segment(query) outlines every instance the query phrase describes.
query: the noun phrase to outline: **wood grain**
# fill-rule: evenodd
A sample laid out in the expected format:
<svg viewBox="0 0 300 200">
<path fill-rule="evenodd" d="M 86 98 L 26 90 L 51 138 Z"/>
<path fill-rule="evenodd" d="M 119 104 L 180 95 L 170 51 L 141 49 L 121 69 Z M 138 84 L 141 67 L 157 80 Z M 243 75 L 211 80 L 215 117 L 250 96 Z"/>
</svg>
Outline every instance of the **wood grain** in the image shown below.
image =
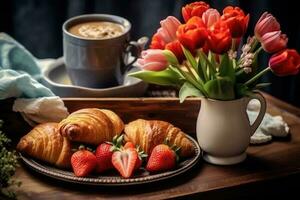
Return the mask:
<svg viewBox="0 0 300 200">
<path fill-rule="evenodd" d="M 27 200 L 32 199 L 42 200 L 59 199 L 103 199 L 107 198 L 114 199 L 164 199 L 168 198 L 189 199 L 211 199 L 215 198 L 220 199 L 226 199 L 237 198 L 242 199 L 258 197 L 264 198 L 278 197 L 278 194 L 287 195 L 299 190 L 298 181 L 300 177 L 300 118 L 296 115 L 300 114 L 300 110 L 270 96 L 266 95 L 268 104 L 268 112 L 274 115 L 282 115 L 284 119 L 290 126 L 290 137 L 283 139 L 276 138 L 270 143 L 265 145 L 251 146 L 247 149 L 248 155 L 246 161 L 240 164 L 232 166 L 217 166 L 208 164 L 201 160 L 192 170 L 181 176 L 168 180 L 150 184 L 137 186 L 117 187 L 100 187 L 80 186 L 72 184 L 68 184 L 42 176 L 31 171 L 22 166 L 16 173 L 15 177 L 23 182 L 22 186 L 18 191 L 19 199 Z M 170 121 L 194 136 L 195 121 L 199 110 L 200 104 L 198 99 L 189 99 L 183 104 L 179 104 L 178 99 L 71 99 L 64 99 L 68 108 L 72 111 L 85 107 L 98 107 L 111 109 L 119 113 L 126 122 L 139 117 L 152 119 L 157 118 Z M 8 121 L 7 131 L 12 135 L 17 131 L 25 133 L 28 127 L 25 127 L 20 117 L 14 113 L 10 113 L 8 100 L 4 104 L 0 103 L 0 119 L 4 115 Z M 7 108 L 3 110 L 3 104 Z"/>
</svg>

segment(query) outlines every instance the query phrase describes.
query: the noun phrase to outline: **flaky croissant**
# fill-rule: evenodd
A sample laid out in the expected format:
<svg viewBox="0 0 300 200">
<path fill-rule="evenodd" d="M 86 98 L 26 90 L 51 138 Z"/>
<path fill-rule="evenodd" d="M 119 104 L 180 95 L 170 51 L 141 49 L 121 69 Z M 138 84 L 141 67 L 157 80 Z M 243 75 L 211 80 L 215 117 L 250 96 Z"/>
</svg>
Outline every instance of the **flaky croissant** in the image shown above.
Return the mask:
<svg viewBox="0 0 300 200">
<path fill-rule="evenodd" d="M 71 145 L 68 139 L 60 135 L 58 131 L 58 123 L 46 123 L 38 125 L 34 128 L 26 135 L 21 138 L 17 146 L 17 150 L 21 152 L 25 153 L 33 157 L 44 161 L 54 165 L 61 168 L 66 168 L 70 167 L 70 160 L 72 153 L 71 149 Z"/>
<path fill-rule="evenodd" d="M 164 143 L 164 141 L 168 141 L 170 145 L 175 145 L 180 148 L 180 156 L 184 157 L 188 157 L 193 155 L 195 150 L 191 142 L 187 138 L 183 132 L 178 128 L 169 123 L 164 121 L 154 120 L 147 120 L 139 119 L 129 123 L 125 127 L 125 141 L 130 141 L 136 145 L 138 145 L 149 155 L 152 151 L 152 150 L 156 145 Z"/>
<path fill-rule="evenodd" d="M 124 124 L 117 114 L 109 110 L 104 109 L 90 108 L 85 108 L 87 109 L 82 109 L 72 113 L 66 119 L 62 120 L 59 124 L 59 130 L 62 135 L 69 138 L 70 140 L 90 144 L 97 145 L 103 142 L 108 141 L 112 141 L 112 138 L 116 135 L 120 135 L 124 128 Z"/>
</svg>

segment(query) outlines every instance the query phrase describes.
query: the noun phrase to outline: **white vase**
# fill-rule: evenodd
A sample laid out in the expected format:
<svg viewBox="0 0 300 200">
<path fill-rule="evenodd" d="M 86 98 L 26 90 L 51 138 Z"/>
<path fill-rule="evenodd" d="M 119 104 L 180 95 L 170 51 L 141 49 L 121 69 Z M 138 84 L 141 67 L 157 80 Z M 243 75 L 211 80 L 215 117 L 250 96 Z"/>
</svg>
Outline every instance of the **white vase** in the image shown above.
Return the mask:
<svg viewBox="0 0 300 200">
<path fill-rule="evenodd" d="M 250 138 L 260 124 L 266 111 L 266 103 L 264 97 L 259 93 L 254 93 L 253 97 L 244 97 L 236 100 L 226 101 L 216 100 L 204 98 L 201 101 L 201 107 L 197 121 L 197 139 L 203 151 L 203 156 L 204 160 L 210 163 L 220 165 L 229 165 L 241 162 L 246 158 L 246 150 L 250 142 Z M 259 114 L 253 124 L 251 126 L 250 124 L 248 116 L 246 112 L 248 103 L 252 99 L 258 99 L 261 105 Z"/>
</svg>

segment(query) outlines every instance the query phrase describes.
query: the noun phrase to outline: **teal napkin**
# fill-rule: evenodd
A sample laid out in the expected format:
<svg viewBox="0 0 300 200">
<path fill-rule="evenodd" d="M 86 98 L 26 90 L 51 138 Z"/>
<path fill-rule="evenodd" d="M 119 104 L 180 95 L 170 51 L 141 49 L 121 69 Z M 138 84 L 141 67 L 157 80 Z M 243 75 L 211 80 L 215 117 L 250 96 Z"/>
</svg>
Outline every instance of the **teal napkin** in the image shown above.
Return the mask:
<svg viewBox="0 0 300 200">
<path fill-rule="evenodd" d="M 35 57 L 20 44 L 11 37 L 4 33 L 0 33 L 0 99 L 4 99 L 14 97 L 19 98 L 35 98 L 49 96 L 54 96 L 50 89 L 47 88 L 38 82 L 42 79 L 42 74 Z"/>
</svg>

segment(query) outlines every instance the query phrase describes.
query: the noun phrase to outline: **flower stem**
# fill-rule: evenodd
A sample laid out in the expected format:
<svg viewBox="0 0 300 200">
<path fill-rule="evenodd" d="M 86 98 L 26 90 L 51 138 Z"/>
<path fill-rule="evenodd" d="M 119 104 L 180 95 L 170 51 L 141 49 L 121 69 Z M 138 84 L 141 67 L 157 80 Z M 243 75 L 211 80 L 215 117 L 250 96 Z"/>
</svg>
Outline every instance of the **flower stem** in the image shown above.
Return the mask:
<svg viewBox="0 0 300 200">
<path fill-rule="evenodd" d="M 177 66 L 176 64 L 176 67 L 181 74 L 185 79 L 187 81 L 197 88 L 198 89 L 206 96 L 207 96 L 207 92 L 204 89 L 202 85 L 203 84 L 201 84 L 196 80 L 189 76 L 189 74 L 183 71 L 180 67 L 181 66 Z"/>
<path fill-rule="evenodd" d="M 271 68 L 267 67 L 261 71 L 249 80 L 243 85 L 248 86 L 250 85 L 263 75 L 269 71 L 270 69 Z"/>
<path fill-rule="evenodd" d="M 255 55 L 259 54 L 262 49 L 263 49 L 261 45 L 254 53 Z"/>
<path fill-rule="evenodd" d="M 234 74 L 237 76 L 241 75 L 244 71 L 243 68 L 241 68 Z"/>
<path fill-rule="evenodd" d="M 232 40 L 232 44 L 231 48 L 233 51 L 234 52 L 236 48 L 236 41 L 237 41 L 234 37 Z"/>
<path fill-rule="evenodd" d="M 253 43 L 249 52 L 253 52 L 259 43 L 259 42 L 255 36 L 254 35 L 254 39 Z"/>
</svg>

